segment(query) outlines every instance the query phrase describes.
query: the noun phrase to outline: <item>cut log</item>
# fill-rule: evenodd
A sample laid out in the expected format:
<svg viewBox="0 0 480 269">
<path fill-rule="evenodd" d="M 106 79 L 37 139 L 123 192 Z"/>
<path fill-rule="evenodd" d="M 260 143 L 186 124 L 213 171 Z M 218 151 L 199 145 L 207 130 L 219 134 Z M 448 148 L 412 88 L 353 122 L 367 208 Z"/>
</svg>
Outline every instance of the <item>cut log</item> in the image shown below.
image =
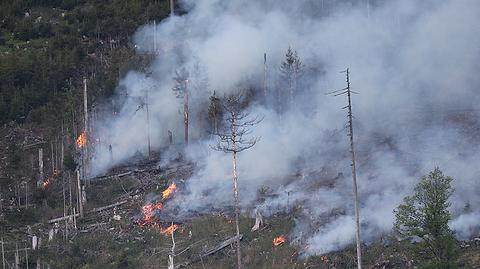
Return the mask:
<svg viewBox="0 0 480 269">
<path fill-rule="evenodd" d="M 129 201 L 126 200 L 122 201 L 109 205 L 103 207 L 95 208 L 88 212 L 91 213 L 98 212 L 112 208 L 114 208 L 114 207 L 122 205 L 128 202 Z"/>
<path fill-rule="evenodd" d="M 98 212 L 112 208 L 122 205 L 128 202 L 128 200 L 123 200 L 125 201 L 122 201 L 109 205 L 103 207 L 95 208 L 87 212 L 88 213 L 93 213 Z M 77 217 L 81 215 L 78 213 L 76 214 L 74 214 L 66 216 L 53 219 L 49 220 L 48 223 L 54 223 L 62 221 L 68 219 L 72 217 Z"/>
<path fill-rule="evenodd" d="M 87 179 L 86 181 L 93 182 L 103 181 L 106 180 L 113 179 L 129 175 L 133 173 L 133 171 L 129 171 L 127 172 L 126 172 L 114 175 L 107 176 L 103 176 L 92 178 Z"/>
<path fill-rule="evenodd" d="M 81 215 L 78 213 L 74 214 L 73 214 L 62 217 L 57 218 L 49 220 L 48 223 L 54 223 L 69 219 L 69 218 L 74 217 L 78 217 Z"/>
<path fill-rule="evenodd" d="M 176 265 L 175 268 L 180 268 L 185 267 L 195 262 L 197 262 L 207 256 L 212 255 L 225 248 L 226 247 L 235 243 L 237 239 L 237 235 L 224 241 L 214 248 L 211 249 L 203 253 L 199 254 L 199 256 L 189 261 Z M 243 237 L 244 236 L 240 233 L 239 237 L 240 241 Z"/>
<path fill-rule="evenodd" d="M 46 143 L 46 141 L 37 141 L 39 142 L 35 142 L 27 145 L 23 145 L 23 149 L 28 149 L 36 146 L 39 145 Z"/>
</svg>

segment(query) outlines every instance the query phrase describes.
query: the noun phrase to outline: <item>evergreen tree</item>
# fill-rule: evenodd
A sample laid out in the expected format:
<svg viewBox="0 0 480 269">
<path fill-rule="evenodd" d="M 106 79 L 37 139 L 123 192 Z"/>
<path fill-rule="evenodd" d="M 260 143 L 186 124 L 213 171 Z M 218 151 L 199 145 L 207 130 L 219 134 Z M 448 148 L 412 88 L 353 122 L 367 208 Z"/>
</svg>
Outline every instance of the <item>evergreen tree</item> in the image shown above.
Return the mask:
<svg viewBox="0 0 480 269">
<path fill-rule="evenodd" d="M 290 106 L 293 106 L 295 97 L 295 95 L 298 91 L 298 82 L 303 74 L 304 70 L 304 65 L 298 55 L 297 51 L 289 47 L 285 55 L 285 59 L 282 63 L 280 67 L 280 74 L 282 78 L 283 85 L 286 89 Z"/>
</svg>

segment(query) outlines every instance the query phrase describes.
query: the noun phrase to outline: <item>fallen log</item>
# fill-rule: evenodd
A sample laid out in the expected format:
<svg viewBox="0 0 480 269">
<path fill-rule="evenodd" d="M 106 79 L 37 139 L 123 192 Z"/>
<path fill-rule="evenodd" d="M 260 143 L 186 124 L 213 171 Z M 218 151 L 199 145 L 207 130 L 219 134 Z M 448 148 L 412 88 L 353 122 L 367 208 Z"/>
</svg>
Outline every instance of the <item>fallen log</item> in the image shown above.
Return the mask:
<svg viewBox="0 0 480 269">
<path fill-rule="evenodd" d="M 49 220 L 48 223 L 54 223 L 69 219 L 69 218 L 78 217 L 81 215 L 78 213 L 75 214 L 73 214 L 62 217 L 57 218 Z"/>
<path fill-rule="evenodd" d="M 121 205 L 122 205 L 128 202 L 128 200 L 123 200 L 125 201 L 122 201 L 109 205 L 103 207 L 95 208 L 88 212 L 86 213 L 91 213 L 98 212 L 115 207 Z"/>
<path fill-rule="evenodd" d="M 230 245 L 235 243 L 237 239 L 237 236 L 234 236 L 220 243 L 220 244 L 213 248 L 203 253 L 199 254 L 199 256 L 189 261 L 176 265 L 175 268 L 180 268 L 185 267 L 191 264 L 199 261 L 205 257 L 212 255 Z M 244 235 L 240 234 L 238 239 L 242 240 L 243 236 Z"/>
<path fill-rule="evenodd" d="M 112 208 L 122 205 L 128 202 L 128 200 L 123 200 L 125 201 L 122 201 L 109 205 L 103 207 L 95 208 L 87 212 L 87 214 L 90 213 L 94 213 L 98 212 Z M 54 223 L 62 221 L 70 218 L 75 216 L 76 217 L 80 216 L 80 214 L 78 212 L 77 214 L 73 214 L 66 216 L 53 219 L 49 220 L 48 223 Z"/>
<path fill-rule="evenodd" d="M 36 146 L 39 145 L 46 143 L 46 141 L 37 141 L 39 142 L 35 142 L 27 145 L 23 145 L 23 149 L 28 149 Z"/>
<path fill-rule="evenodd" d="M 126 172 L 114 175 L 107 176 L 103 176 L 91 178 L 90 178 L 85 181 L 91 182 L 95 182 L 107 180 L 112 179 L 123 177 L 128 175 L 133 174 L 133 171 L 130 171 Z"/>
</svg>

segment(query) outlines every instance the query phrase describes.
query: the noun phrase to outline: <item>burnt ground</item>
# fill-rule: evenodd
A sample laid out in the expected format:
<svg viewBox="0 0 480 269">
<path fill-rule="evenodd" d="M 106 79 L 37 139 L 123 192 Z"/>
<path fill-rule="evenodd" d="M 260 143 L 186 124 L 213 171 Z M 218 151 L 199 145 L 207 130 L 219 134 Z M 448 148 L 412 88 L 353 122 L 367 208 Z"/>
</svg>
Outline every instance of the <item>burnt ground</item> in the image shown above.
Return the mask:
<svg viewBox="0 0 480 269">
<path fill-rule="evenodd" d="M 207 256 L 203 256 L 234 235 L 234 221 L 231 207 L 218 210 L 205 214 L 192 214 L 187 218 L 178 218 L 174 212 L 157 211 L 153 222 L 145 223 L 142 206 L 154 200 L 168 204 L 168 199 L 162 200 L 161 193 L 173 182 L 178 183 L 178 191 L 181 191 L 183 180 L 187 180 L 193 172 L 195 164 L 178 161 L 167 167 L 160 167 L 156 159 L 133 161 L 123 166 L 117 167 L 104 176 L 91 179 L 86 185 L 87 200 L 84 217 L 76 219 L 76 228 L 73 218 L 60 221 L 55 224 L 47 223 L 50 219 L 63 216 L 63 186 L 68 186 L 68 179 L 73 177 L 66 173 L 54 179 L 46 189 L 38 191 L 43 193 L 42 203 L 28 208 L 8 207 L 3 209 L 1 221 L 7 261 L 13 264 L 16 242 L 21 250 L 27 247 L 29 265 L 32 269 L 36 262 L 52 268 L 166 268 L 172 245 L 172 236 L 161 234 L 161 229 L 174 223 L 180 226 L 174 234 L 175 244 L 175 263 L 186 268 L 232 268 L 236 260 L 234 247 L 230 245 Z M 269 216 L 259 231 L 250 232 L 255 220 L 242 216 L 241 223 L 243 261 L 246 268 L 355 268 L 355 254 L 353 245 L 345 250 L 321 256 L 302 257 L 304 246 L 292 244 L 288 235 L 294 226 L 295 212 Z M 408 250 L 411 243 L 398 241 L 392 238 L 385 238 L 377 243 L 364 247 L 364 258 L 365 268 L 413 268 L 418 262 Z M 480 268 L 480 242 L 463 242 L 462 255 L 458 262 L 461 268 Z M 32 250 L 31 242 L 33 235 L 43 239 L 39 250 Z M 272 239 L 281 235 L 286 235 L 286 242 L 279 246 L 273 246 Z M 26 258 L 21 254 L 20 266 L 26 269 Z M 66 190 L 66 208 L 69 203 L 69 194 Z M 103 210 L 98 209 L 113 204 L 119 204 Z"/>
</svg>

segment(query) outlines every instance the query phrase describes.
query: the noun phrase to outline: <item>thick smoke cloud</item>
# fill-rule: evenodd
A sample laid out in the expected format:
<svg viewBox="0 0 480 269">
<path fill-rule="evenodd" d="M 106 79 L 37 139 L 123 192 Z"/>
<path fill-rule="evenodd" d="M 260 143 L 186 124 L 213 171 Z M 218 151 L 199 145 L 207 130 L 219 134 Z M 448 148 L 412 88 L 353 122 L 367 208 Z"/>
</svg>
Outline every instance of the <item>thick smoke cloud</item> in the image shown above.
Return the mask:
<svg viewBox="0 0 480 269">
<path fill-rule="evenodd" d="M 157 57 L 150 67 L 151 75 L 130 72 L 120 83 L 122 105 L 114 119 L 98 123 L 100 136 L 109 141 L 113 149 L 113 160 L 107 147 L 97 147 L 93 170 L 100 173 L 140 152 L 146 152 L 146 123 L 143 109 L 137 110 L 148 88 L 153 148 L 159 148 L 168 144 L 167 130 L 173 131 L 175 143 L 181 143 L 183 123 L 180 102 L 172 93 L 175 70 L 188 70 L 192 83 L 191 138 L 194 142 L 186 151 L 187 157 L 198 164 L 193 177 L 186 180 L 185 191 L 168 206 L 179 208 L 185 213 L 191 210 L 201 211 L 232 205 L 231 163 L 230 156 L 209 150 L 208 145 L 215 143 L 205 135 L 209 130 L 200 113 L 208 103 L 208 96 L 214 89 L 219 96 L 236 91 L 245 83 L 261 91 L 263 83 L 263 52 L 268 54 L 268 88 L 271 92 L 278 87 L 278 70 L 287 48 L 291 46 L 296 49 L 306 66 L 301 92 L 297 94 L 295 106 L 280 114 L 269 102 L 253 102 L 247 110 L 265 119 L 252 131 L 262 139 L 255 147 L 239 155 L 239 180 L 242 205 L 247 214 L 256 208 L 266 215 L 295 209 L 296 226 L 290 237 L 299 244 L 308 244 L 307 254 L 323 253 L 340 249 L 352 243 L 354 238 L 353 204 L 347 140 L 345 126 L 344 98 L 324 95 L 328 91 L 345 87 L 345 77 L 340 71 L 350 67 L 353 89 L 361 94 L 354 96 L 354 107 L 361 207 L 362 236 L 368 243 L 391 230 L 394 216 L 392 211 L 413 188 L 419 177 L 438 166 L 454 179 L 455 194 L 452 199 L 453 220 L 450 225 L 461 239 L 477 233 L 480 201 L 477 164 L 479 160 L 477 95 L 480 79 L 477 73 L 480 66 L 479 3 L 474 0 L 418 1 L 410 0 L 370 1 L 368 8 L 365 1 L 278 1 L 268 0 L 258 1 L 184 0 L 181 4 L 187 11 L 186 15 L 169 18 L 156 25 L 147 25 L 138 30 L 134 40 L 140 54 L 156 49 Z"/>
</svg>

